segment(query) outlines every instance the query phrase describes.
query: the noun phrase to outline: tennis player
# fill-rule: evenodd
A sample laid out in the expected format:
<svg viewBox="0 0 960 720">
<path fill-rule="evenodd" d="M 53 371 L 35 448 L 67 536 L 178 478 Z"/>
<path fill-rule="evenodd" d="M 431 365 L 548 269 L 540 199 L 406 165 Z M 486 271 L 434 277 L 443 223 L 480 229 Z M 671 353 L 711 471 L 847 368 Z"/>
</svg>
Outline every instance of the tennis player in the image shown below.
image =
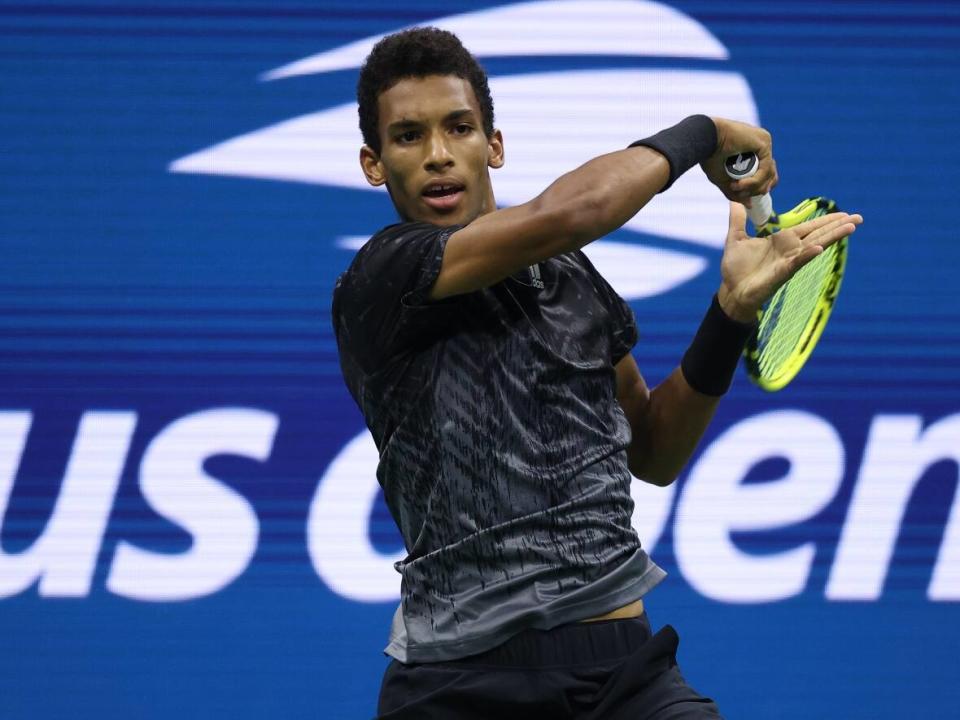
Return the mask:
<svg viewBox="0 0 960 720">
<path fill-rule="evenodd" d="M 718 718 L 718 707 L 686 684 L 676 663 L 678 636 L 669 625 L 653 634 L 641 600 L 664 578 L 631 528 L 630 474 L 658 486 L 672 483 L 689 458 L 727 388 L 760 304 L 822 247 L 851 232 L 859 217 L 835 213 L 761 241 L 746 235 L 744 201 L 769 190 L 778 181 L 769 132 L 745 124 L 699 115 L 582 165 L 521 206 L 497 210 L 489 171 L 505 163 L 504 139 L 497 128 L 486 75 L 453 34 L 433 28 L 418 28 L 388 36 L 375 46 L 362 68 L 358 84 L 362 169 L 371 186 L 386 186 L 401 221 L 373 235 L 339 279 L 334 293 L 333 318 L 345 381 L 367 422 L 380 453 L 378 477 L 409 554 L 398 564 L 402 591 L 385 652 L 393 658 L 383 678 L 377 713 L 384 719 Z M 732 203 L 720 287 L 677 370 L 650 391 L 630 353 L 638 335 L 634 315 L 579 249 L 617 228 L 696 164 Z M 755 151 L 761 164 L 755 177 L 733 183 L 722 168 L 728 154 Z M 547 112 L 536 120 L 547 127 L 554 119 Z"/>
</svg>

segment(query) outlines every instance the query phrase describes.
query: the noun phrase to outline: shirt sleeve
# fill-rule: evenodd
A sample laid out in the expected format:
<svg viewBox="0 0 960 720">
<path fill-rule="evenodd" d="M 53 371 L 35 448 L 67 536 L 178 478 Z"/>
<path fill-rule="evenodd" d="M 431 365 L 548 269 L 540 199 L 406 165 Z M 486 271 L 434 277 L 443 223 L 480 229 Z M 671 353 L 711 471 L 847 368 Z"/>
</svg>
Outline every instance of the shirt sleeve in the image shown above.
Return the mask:
<svg viewBox="0 0 960 720">
<path fill-rule="evenodd" d="M 638 331 L 634 314 L 632 310 L 618 294 L 610 288 L 611 296 L 611 327 L 612 331 L 611 338 L 611 361 L 614 366 L 628 354 L 638 341 Z"/>
<path fill-rule="evenodd" d="M 607 309 L 609 317 L 610 339 L 610 355 L 611 363 L 615 365 L 628 354 L 638 341 L 638 329 L 634 313 L 627 303 L 612 287 L 593 265 L 582 250 L 577 252 L 590 272 L 595 286 Z"/>
<path fill-rule="evenodd" d="M 350 267 L 338 280 L 334 293 L 333 319 L 338 341 L 357 361 L 371 372 L 386 360 L 435 340 L 447 332 L 456 309 L 458 297 L 431 302 L 429 293 L 439 274 L 447 240 L 460 226 L 440 227 L 424 223 L 406 223 L 388 227 L 376 234 L 358 253 Z"/>
</svg>

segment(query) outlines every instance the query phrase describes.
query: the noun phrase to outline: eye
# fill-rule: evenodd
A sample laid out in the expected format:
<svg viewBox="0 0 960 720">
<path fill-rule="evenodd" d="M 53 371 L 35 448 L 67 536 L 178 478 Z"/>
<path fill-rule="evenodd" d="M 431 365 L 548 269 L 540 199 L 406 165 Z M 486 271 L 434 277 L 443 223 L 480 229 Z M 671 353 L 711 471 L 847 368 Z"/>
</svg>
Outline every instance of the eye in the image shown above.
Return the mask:
<svg viewBox="0 0 960 720">
<path fill-rule="evenodd" d="M 457 135 L 465 135 L 469 134 L 473 130 L 472 126 L 466 123 L 461 123 L 454 126 L 453 133 Z"/>
<path fill-rule="evenodd" d="M 408 130 L 396 136 L 396 141 L 402 144 L 406 144 L 415 142 L 419 137 L 419 132 L 414 130 Z"/>
</svg>

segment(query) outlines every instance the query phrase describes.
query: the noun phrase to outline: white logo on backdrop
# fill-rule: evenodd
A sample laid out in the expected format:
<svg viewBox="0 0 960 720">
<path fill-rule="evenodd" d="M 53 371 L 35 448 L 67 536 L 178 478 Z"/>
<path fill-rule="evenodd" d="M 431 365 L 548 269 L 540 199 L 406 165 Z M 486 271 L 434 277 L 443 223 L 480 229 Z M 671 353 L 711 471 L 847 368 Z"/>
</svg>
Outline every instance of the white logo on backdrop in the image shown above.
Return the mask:
<svg viewBox="0 0 960 720">
<path fill-rule="evenodd" d="M 673 58 L 718 61 L 716 71 L 673 68 L 610 68 L 490 76 L 498 126 L 505 134 L 507 165 L 493 175 L 499 204 L 514 205 L 533 199 L 557 177 L 596 156 L 624 146 L 697 112 L 757 123 L 757 112 L 746 78 L 720 63 L 729 56 L 724 46 L 700 24 L 675 9 L 653 2 L 622 0 L 587 2 L 549 0 L 525 3 L 436 19 L 427 23 L 455 32 L 479 58 L 570 55 Z M 361 142 L 354 100 L 297 117 L 225 141 L 173 161 L 171 172 L 237 176 L 325 185 L 371 192 L 386 192 L 368 185 L 359 170 L 358 152 Z M 623 242 L 598 241 L 585 251 L 623 297 L 637 299 L 663 293 L 698 275 L 707 265 L 701 248 L 720 249 L 726 233 L 727 202 L 698 171 L 680 178 L 666 195 L 659 196 L 625 225 L 626 229 L 695 245 L 702 251 L 690 254 Z M 368 52 L 382 36 L 377 35 L 301 60 L 263 74 L 265 81 L 359 67 Z M 353 250 L 378 228 L 360 226 L 356 235 L 337 239 L 339 245 Z"/>
<path fill-rule="evenodd" d="M 499 127 L 504 133 L 508 162 L 493 175 L 499 204 L 515 205 L 533 198 L 557 177 L 596 156 L 621 147 L 697 112 L 757 123 L 757 111 L 745 77 L 724 65 L 728 51 L 704 26 L 675 9 L 656 2 L 623 0 L 596 2 L 549 0 L 511 5 L 435 19 L 426 23 L 455 32 L 478 58 L 580 56 L 675 58 L 679 67 L 685 59 L 717 61 L 717 70 L 617 67 L 614 59 L 603 69 L 555 71 L 489 77 Z M 356 154 L 361 143 L 354 100 L 235 137 L 173 161 L 171 172 L 236 176 L 325 185 L 374 192 L 361 175 Z M 682 176 L 668 193 L 657 197 L 624 229 L 690 244 L 692 253 L 645 246 L 637 242 L 600 240 L 584 250 L 617 291 L 629 301 L 664 293 L 699 275 L 708 265 L 702 251 L 720 249 L 726 232 L 727 202 L 699 171 Z M 368 538 L 367 521 L 378 490 L 375 475 L 378 453 L 365 430 L 339 452 L 321 480 L 309 514 L 309 550 L 316 570 L 332 589 L 345 596 L 364 601 L 392 600 L 398 596 L 398 577 L 391 564 L 404 556 L 378 553 Z M 359 67 L 381 34 L 297 61 L 262 74 L 264 82 Z M 655 545 L 671 510 L 674 491 L 634 482 L 634 521 L 648 549 Z M 360 226 L 355 234 L 334 239 L 339 247 L 354 251 L 378 228 Z"/>
<path fill-rule="evenodd" d="M 833 555 L 823 594 L 830 601 L 875 601 L 881 598 L 913 493 L 936 462 L 960 463 L 960 413 L 933 420 L 918 414 L 877 414 L 863 431 L 866 440 L 848 448 L 829 419 L 801 410 L 778 409 L 745 417 L 713 439 L 690 468 L 682 492 L 634 483 L 634 523 L 648 549 L 655 547 L 670 517 L 674 553 L 682 577 L 702 596 L 726 603 L 783 601 L 807 591 L 821 548 Z M 218 593 L 243 574 L 255 556 L 261 530 L 255 507 L 235 489 L 207 472 L 207 459 L 226 454 L 263 462 L 271 455 L 281 418 L 260 408 L 222 407 L 204 409 L 173 420 L 150 438 L 138 468 L 140 492 L 151 510 L 192 537 L 187 551 L 164 552 L 121 538 L 108 561 L 103 556 L 107 530 L 140 418 L 134 410 L 88 410 L 80 419 L 58 496 L 42 531 L 28 548 L 12 552 L 0 546 L 0 600 L 36 587 L 40 597 L 84 597 L 91 594 L 98 564 L 105 563 L 104 588 L 112 594 L 141 601 L 171 602 Z M 719 63 L 715 72 L 608 70 L 494 77 L 501 123 L 510 138 L 540 150 L 525 157 L 510 152 L 512 170 L 497 174 L 501 199 L 516 203 L 530 197 L 566 168 L 698 109 L 754 120 L 747 83 Z M 459 33 L 481 56 L 537 54 L 669 55 L 725 60 L 725 49 L 699 25 L 673 10 L 650 2 L 526 3 L 435 21 Z M 321 478 L 310 506 L 306 529 L 307 548 L 316 572 L 331 589 L 349 599 L 365 601 L 396 600 L 399 582 L 391 564 L 403 555 L 386 556 L 371 545 L 370 513 L 379 491 L 375 477 L 377 453 L 365 429 L 341 449 Z M 267 177 L 368 189 L 354 166 L 358 140 L 351 104 L 248 134 L 175 162 L 173 170 Z M 725 203 L 693 172 L 629 227 L 697 246 L 698 253 L 663 253 L 631 241 L 628 229 L 620 243 L 597 242 L 588 249 L 624 297 L 637 298 L 664 292 L 704 269 L 703 256 L 722 238 Z M 0 411 L 0 527 L 8 521 L 14 486 L 35 418 L 29 410 Z M 930 601 L 960 602 L 960 495 L 954 495 L 926 592 Z M 268 72 L 265 80 L 356 67 L 377 38 L 370 38 Z M 846 509 L 837 540 L 818 532 L 803 540 L 793 531 L 839 501 Z M 782 533 L 792 539 L 789 548 L 760 554 L 744 551 L 733 539 L 735 532 Z M 751 469 L 770 458 L 786 459 L 788 470 L 780 477 L 760 483 L 743 483 Z M 357 227 L 357 235 L 334 239 L 340 247 L 354 248 L 372 228 Z M 669 201 L 682 190 L 692 203 L 689 217 Z M 560 123 L 545 141 L 542 117 L 556 113 Z M 848 497 L 842 486 L 848 473 L 855 483 Z M 616 115 L 627 102 L 635 103 L 628 116 Z M 646 265 L 656 268 L 649 278 L 636 271 Z M 682 227 L 667 222 L 672 213 L 683 219 Z"/>
</svg>

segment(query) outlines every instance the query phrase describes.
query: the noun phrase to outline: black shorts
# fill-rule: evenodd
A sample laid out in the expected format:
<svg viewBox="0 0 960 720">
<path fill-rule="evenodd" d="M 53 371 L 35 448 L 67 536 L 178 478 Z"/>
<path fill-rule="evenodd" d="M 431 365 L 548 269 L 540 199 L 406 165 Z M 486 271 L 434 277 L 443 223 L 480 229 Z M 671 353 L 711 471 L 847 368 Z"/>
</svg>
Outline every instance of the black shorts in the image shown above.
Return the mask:
<svg viewBox="0 0 960 720">
<path fill-rule="evenodd" d="M 713 701 L 698 694 L 685 683 L 675 659 L 679 638 L 670 625 L 653 635 L 645 614 L 637 618 L 565 625 L 549 631 L 527 630 L 488 652 L 449 662 L 406 664 L 393 660 L 385 672 L 378 705 L 379 720 L 555 720 L 657 720 L 716 719 L 721 717 Z"/>
</svg>

